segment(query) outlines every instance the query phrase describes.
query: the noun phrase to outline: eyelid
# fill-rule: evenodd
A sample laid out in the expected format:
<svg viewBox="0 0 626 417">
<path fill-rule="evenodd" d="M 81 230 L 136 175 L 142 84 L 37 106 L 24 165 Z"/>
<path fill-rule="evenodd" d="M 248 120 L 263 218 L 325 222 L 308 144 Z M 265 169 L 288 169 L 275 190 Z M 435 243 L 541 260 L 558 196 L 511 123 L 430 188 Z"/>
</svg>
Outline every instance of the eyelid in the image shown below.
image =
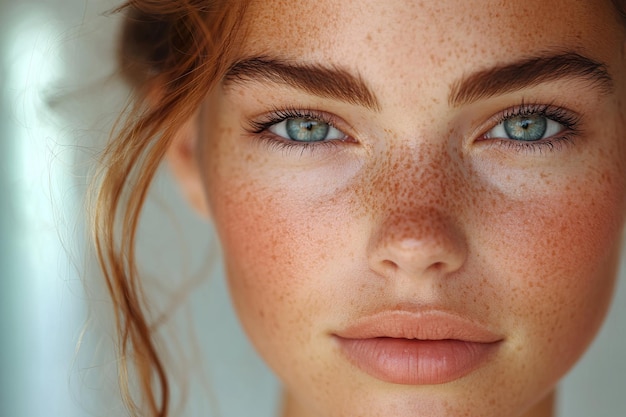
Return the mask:
<svg viewBox="0 0 626 417">
<path fill-rule="evenodd" d="M 354 135 L 355 129 L 343 119 L 332 113 L 305 107 L 286 107 L 280 108 L 276 108 L 259 116 L 250 118 L 244 127 L 249 133 L 256 135 L 268 132 L 270 127 L 291 118 L 307 118 L 323 122 L 336 129 L 345 135 L 345 139 L 334 139 L 334 141 L 353 142 L 357 142 Z M 319 144 L 328 142 L 329 141 L 316 142 Z M 268 134 L 275 135 L 273 132 Z M 309 144 L 314 146 L 314 143 Z M 288 139 L 283 140 L 288 141 Z"/>
<path fill-rule="evenodd" d="M 535 154 L 542 155 L 546 151 L 559 151 L 566 146 L 574 146 L 583 131 L 583 121 L 580 113 L 572 110 L 566 106 L 557 104 L 553 101 L 548 104 L 537 102 L 527 103 L 522 100 L 521 104 L 511 106 L 494 114 L 476 128 L 468 138 L 468 144 L 474 143 L 484 145 L 488 149 L 500 150 L 506 153 Z M 507 120 L 521 116 L 543 116 L 558 123 L 564 127 L 556 134 L 536 141 L 525 141 L 498 137 L 488 138 L 488 133 L 497 126 Z"/>
<path fill-rule="evenodd" d="M 332 141 L 336 140 L 345 141 L 348 137 L 344 132 L 338 129 L 331 124 L 316 118 L 315 119 L 306 117 L 308 118 L 296 118 L 298 119 L 288 118 L 271 125 L 266 130 L 286 140 L 293 141 L 297 143 L 315 143 Z M 287 125 L 290 120 L 304 120 L 317 122 L 328 126 L 326 133 L 327 138 L 319 140 L 314 140 L 308 141 L 289 138 L 289 134 Z M 337 137 L 327 137 L 329 136 L 339 136 Z"/>
<path fill-rule="evenodd" d="M 546 127 L 542 138 L 536 139 L 529 139 L 527 140 L 508 137 L 505 124 L 510 120 L 517 118 L 530 117 L 521 115 L 510 119 L 504 120 L 496 125 L 487 132 L 484 137 L 486 139 L 499 139 L 517 141 L 529 143 L 535 143 L 555 137 L 563 132 L 567 130 L 567 126 L 565 126 L 561 123 L 552 119 L 541 116 L 537 116 L 546 119 Z"/>
<path fill-rule="evenodd" d="M 490 117 L 487 122 L 482 125 L 479 130 L 478 140 L 484 140 L 503 139 L 501 138 L 490 138 L 486 135 L 498 125 L 512 118 L 528 116 L 538 116 L 547 118 L 560 124 L 565 128 L 562 130 L 577 133 L 580 129 L 580 115 L 566 107 L 553 104 L 541 104 L 533 103 L 527 104 L 523 102 L 520 105 L 512 106 L 505 109 Z"/>
</svg>

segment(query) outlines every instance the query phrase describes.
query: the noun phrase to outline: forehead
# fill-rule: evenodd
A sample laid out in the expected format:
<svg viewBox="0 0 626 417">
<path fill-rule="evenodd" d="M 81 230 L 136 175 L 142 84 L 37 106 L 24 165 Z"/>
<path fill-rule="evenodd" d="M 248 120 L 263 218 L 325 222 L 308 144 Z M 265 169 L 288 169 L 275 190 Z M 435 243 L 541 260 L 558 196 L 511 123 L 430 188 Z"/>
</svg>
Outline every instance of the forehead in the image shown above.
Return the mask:
<svg viewBox="0 0 626 417">
<path fill-rule="evenodd" d="M 482 62 L 503 61 L 549 49 L 562 49 L 575 50 L 602 57 L 614 53 L 621 30 L 610 0 L 527 0 L 523 2 L 502 0 L 444 0 L 430 1 L 390 0 L 382 2 L 378 0 L 318 0 L 293 2 L 289 0 L 252 0 L 249 11 L 249 37 L 244 48 L 247 53 L 277 55 L 292 59 L 333 63 L 366 72 L 389 75 L 386 70 L 393 70 L 396 77 L 408 71 L 412 75 L 426 75 L 435 69 L 469 70 Z"/>
</svg>

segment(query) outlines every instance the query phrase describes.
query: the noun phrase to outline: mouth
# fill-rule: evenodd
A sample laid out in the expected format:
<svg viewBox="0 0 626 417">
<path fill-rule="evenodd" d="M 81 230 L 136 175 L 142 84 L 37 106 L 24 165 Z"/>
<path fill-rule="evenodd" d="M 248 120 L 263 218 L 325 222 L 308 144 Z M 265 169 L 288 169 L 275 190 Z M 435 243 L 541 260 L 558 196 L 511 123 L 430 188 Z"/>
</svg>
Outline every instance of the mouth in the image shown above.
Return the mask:
<svg viewBox="0 0 626 417">
<path fill-rule="evenodd" d="M 459 316 L 439 311 L 416 313 L 400 311 L 388 311 L 364 318 L 333 335 L 337 342 L 343 355 L 351 364 L 374 378 L 391 383 L 410 385 L 430 385 L 447 383 L 463 377 L 484 365 L 496 352 L 504 338 L 480 324 Z"/>
</svg>

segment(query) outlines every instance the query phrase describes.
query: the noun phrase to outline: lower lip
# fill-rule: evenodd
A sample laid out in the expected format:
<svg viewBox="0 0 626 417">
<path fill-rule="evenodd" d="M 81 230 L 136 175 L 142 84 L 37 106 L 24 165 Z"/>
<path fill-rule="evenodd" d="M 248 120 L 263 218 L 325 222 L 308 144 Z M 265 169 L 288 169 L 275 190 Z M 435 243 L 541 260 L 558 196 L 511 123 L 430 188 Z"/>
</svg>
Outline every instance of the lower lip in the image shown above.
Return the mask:
<svg viewBox="0 0 626 417">
<path fill-rule="evenodd" d="M 422 385 L 440 384 L 453 381 L 467 375 L 485 363 L 494 352 L 499 343 L 480 343 L 457 340 L 417 340 L 385 338 L 352 339 L 338 338 L 342 351 L 351 363 L 369 375 L 383 381 L 399 384 Z"/>
</svg>

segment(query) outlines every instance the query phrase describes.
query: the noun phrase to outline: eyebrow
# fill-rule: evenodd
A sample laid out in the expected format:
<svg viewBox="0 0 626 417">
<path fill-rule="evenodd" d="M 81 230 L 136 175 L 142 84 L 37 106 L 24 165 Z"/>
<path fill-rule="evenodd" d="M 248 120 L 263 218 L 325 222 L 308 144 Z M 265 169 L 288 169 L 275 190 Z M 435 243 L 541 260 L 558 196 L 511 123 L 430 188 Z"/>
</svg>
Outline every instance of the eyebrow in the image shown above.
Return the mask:
<svg viewBox="0 0 626 417">
<path fill-rule="evenodd" d="M 451 87 L 448 101 L 450 105 L 455 107 L 489 97 L 517 91 L 543 83 L 563 79 L 581 79 L 587 81 L 594 87 L 599 88 L 601 92 L 608 94 L 613 91 L 613 82 L 606 65 L 574 52 L 565 52 L 560 54 L 531 57 L 516 62 L 498 66 L 471 74 L 454 83 Z"/>
<path fill-rule="evenodd" d="M 362 106 L 377 111 L 381 109 L 380 103 L 373 92 L 359 75 L 355 75 L 343 68 L 336 66 L 329 67 L 318 64 L 303 64 L 290 62 L 286 60 L 258 56 L 240 60 L 234 63 L 226 73 L 223 79 L 224 85 L 231 83 L 241 83 L 260 80 L 272 83 L 282 84 L 300 89 L 318 96 L 334 99 Z"/>
</svg>

